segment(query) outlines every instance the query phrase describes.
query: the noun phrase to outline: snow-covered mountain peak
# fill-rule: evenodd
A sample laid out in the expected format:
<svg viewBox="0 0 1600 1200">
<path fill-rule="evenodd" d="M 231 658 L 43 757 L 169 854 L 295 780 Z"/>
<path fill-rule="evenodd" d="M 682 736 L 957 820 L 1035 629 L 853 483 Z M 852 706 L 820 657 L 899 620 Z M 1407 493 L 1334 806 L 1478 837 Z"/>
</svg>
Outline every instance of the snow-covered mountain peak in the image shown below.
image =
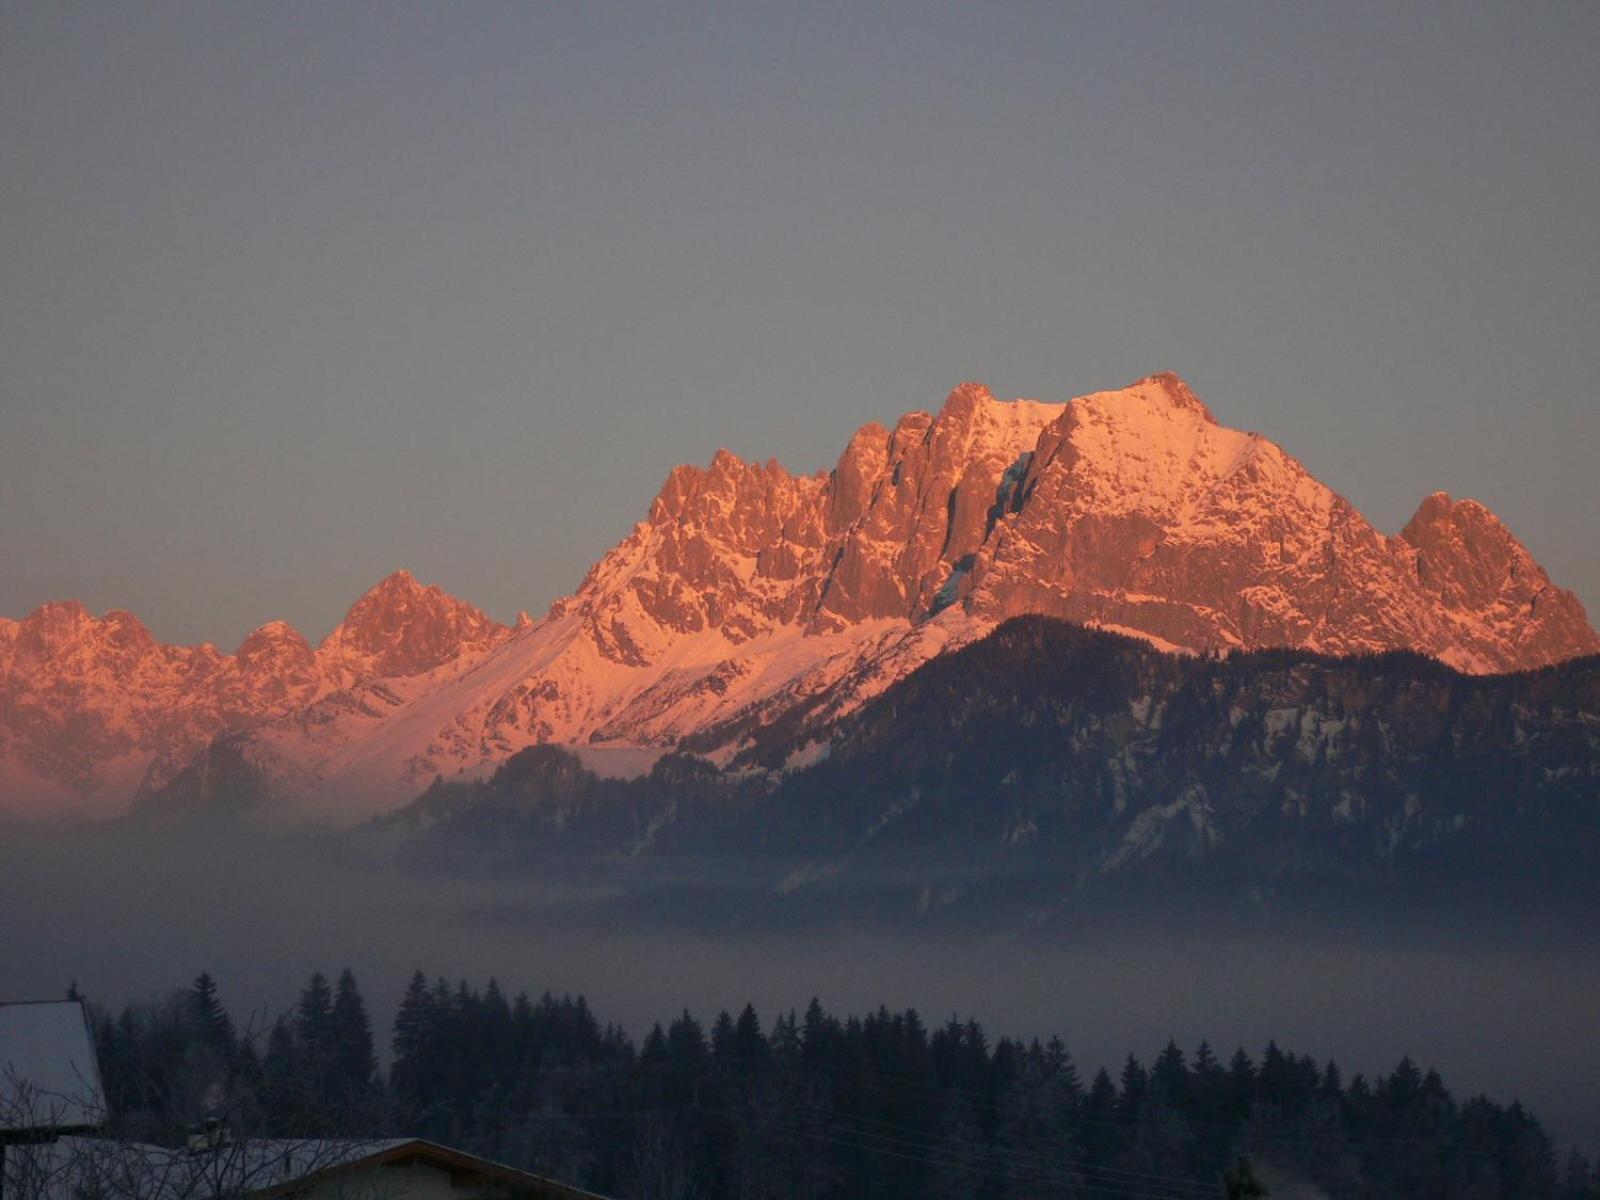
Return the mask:
<svg viewBox="0 0 1600 1200">
<path fill-rule="evenodd" d="M 1143 378 L 1124 390 L 1124 394 L 1143 397 L 1160 396 L 1173 406 L 1194 413 L 1210 424 L 1219 424 L 1211 411 L 1180 376 L 1173 372 L 1160 372 Z"/>
<path fill-rule="evenodd" d="M 352 677 L 412 675 L 431 669 L 469 649 L 481 649 L 500 639 L 507 631 L 474 606 L 450 596 L 436 585 L 423 585 L 408 571 L 401 569 L 382 579 L 353 604 L 343 620 L 319 647 L 318 655 Z"/>
<path fill-rule="evenodd" d="M 17 650 L 36 658 L 47 659 L 78 642 L 83 633 L 95 627 L 97 623 L 85 605 L 77 601 L 66 600 L 47 602 L 38 606 L 17 623 Z"/>
<path fill-rule="evenodd" d="M 164 647 L 126 613 L 97 619 L 73 602 L 43 606 L 21 621 L 0 621 L 0 796 L 48 797 L 50 789 L 101 798 L 159 789 L 216 734 L 263 778 L 265 790 L 340 820 L 403 798 L 438 775 L 487 768 L 527 745 L 557 741 L 637 764 L 678 745 L 725 760 L 750 754 L 776 721 L 795 746 L 827 740 L 833 722 L 934 656 L 982 636 L 1007 616 L 1036 612 L 1117 630 L 1178 651 L 1284 646 L 1338 653 L 1410 648 L 1474 672 L 1518 670 L 1600 650 L 1584 613 L 1486 507 L 1436 492 L 1397 536 L 1387 536 L 1269 439 L 1223 426 L 1176 374 L 1055 403 L 997 399 L 979 383 L 960 384 L 939 408 L 857 428 L 831 471 L 802 476 L 719 449 L 705 465 L 673 468 L 641 521 L 590 569 L 575 593 L 510 629 L 403 570 L 371 587 L 316 650 L 281 621 L 260 627 L 229 657 L 209 647 Z M 209 772 L 184 776 L 203 791 Z"/>
<path fill-rule="evenodd" d="M 1446 492 L 1435 492 L 1424 499 L 1395 542 L 1399 553 L 1409 549 L 1416 580 L 1443 623 L 1454 632 L 1453 644 L 1437 652 L 1460 669 L 1475 671 L 1504 670 L 1508 663 L 1539 665 L 1600 650 L 1581 602 L 1571 593 L 1556 587 L 1528 550 L 1490 509 L 1472 499 L 1453 500 Z"/>
<path fill-rule="evenodd" d="M 242 640 L 234 655 L 240 664 L 255 669 L 286 661 L 309 665 L 315 660 L 315 653 L 302 633 L 286 621 L 276 620 L 261 625 Z"/>
</svg>

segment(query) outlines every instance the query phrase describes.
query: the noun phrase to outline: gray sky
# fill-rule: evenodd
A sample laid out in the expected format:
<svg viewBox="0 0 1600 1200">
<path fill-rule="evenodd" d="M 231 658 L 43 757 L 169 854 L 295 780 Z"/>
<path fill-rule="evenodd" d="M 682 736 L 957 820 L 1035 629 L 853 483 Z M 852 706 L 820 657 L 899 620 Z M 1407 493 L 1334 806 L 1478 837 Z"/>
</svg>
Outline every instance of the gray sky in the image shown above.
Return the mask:
<svg viewBox="0 0 1600 1200">
<path fill-rule="evenodd" d="M 320 637 L 365 586 L 402 564 L 503 619 L 545 606 L 639 518 L 672 464 L 707 461 L 717 445 L 807 470 L 830 466 L 856 424 L 938 404 L 957 381 L 980 378 L 999 395 L 1062 399 L 1168 368 L 1186 376 L 1224 422 L 1272 436 L 1390 532 L 1435 488 L 1480 498 L 1501 514 L 1557 579 L 1600 611 L 1595 360 L 1600 320 L 1600 8 L 1594 5 L 794 5 L 722 5 L 0 5 L 0 613 L 16 617 L 51 597 L 136 610 L 162 638 L 233 645 L 253 625 L 279 616 Z"/>
</svg>

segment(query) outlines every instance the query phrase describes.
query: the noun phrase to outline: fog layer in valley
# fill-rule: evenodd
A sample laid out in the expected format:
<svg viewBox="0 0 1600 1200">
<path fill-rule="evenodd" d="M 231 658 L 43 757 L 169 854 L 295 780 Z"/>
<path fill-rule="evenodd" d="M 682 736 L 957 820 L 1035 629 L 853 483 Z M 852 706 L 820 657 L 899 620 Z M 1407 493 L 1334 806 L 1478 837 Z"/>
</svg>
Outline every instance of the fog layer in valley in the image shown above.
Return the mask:
<svg viewBox="0 0 1600 1200">
<path fill-rule="evenodd" d="M 1594 1035 L 1600 956 L 1586 931 L 1525 946 L 1474 947 L 1467 939 L 1280 928 L 1204 933 L 1181 913 L 1071 931 L 1010 929 L 987 936 L 829 924 L 790 934 L 755 928 L 710 933 L 620 918 L 599 886 L 418 878 L 375 866 L 321 839 L 268 842 L 259 834 L 25 834 L 0 832 L 0 1001 L 58 996 L 73 979 L 90 998 L 114 1006 L 186 983 L 202 969 L 215 974 L 234 1013 L 268 1019 L 287 1008 L 312 971 L 356 970 L 384 1043 L 395 1004 L 412 970 L 482 983 L 494 975 L 508 991 L 583 992 L 602 1021 L 616 1020 L 637 1036 L 686 1007 L 704 1019 L 752 1001 L 765 1018 L 818 997 L 833 1011 L 915 1007 L 928 1022 L 974 1015 L 995 1035 L 1061 1035 L 1082 1065 L 1115 1067 L 1130 1050 L 1147 1060 L 1172 1036 L 1189 1051 L 1204 1037 L 1225 1055 L 1241 1043 L 1254 1055 L 1270 1037 L 1297 1053 L 1335 1059 L 1346 1073 L 1387 1071 L 1404 1053 L 1439 1069 L 1458 1100 L 1476 1092 L 1528 1104 L 1559 1143 L 1600 1149 L 1600 1040 Z"/>
</svg>

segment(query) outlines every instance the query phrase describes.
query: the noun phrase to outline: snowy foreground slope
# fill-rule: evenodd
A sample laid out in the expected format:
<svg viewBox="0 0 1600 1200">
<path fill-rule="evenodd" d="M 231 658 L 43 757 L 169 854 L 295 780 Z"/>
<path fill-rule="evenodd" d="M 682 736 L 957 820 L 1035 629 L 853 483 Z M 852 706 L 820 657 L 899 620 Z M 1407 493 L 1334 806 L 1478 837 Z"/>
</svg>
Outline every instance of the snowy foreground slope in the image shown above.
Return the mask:
<svg viewBox="0 0 1600 1200">
<path fill-rule="evenodd" d="M 833 471 L 801 477 L 719 451 L 706 468 L 676 467 L 644 519 L 541 619 L 507 628 L 401 572 L 382 582 L 317 649 L 284 625 L 265 626 L 230 657 L 209 648 L 161 647 L 126 613 L 95 620 L 77 606 L 51 605 L 0 630 L 0 810 L 113 813 L 139 793 L 155 808 L 205 801 L 247 776 L 280 813 L 349 822 L 404 801 L 438 775 L 479 774 L 533 743 L 574 744 L 601 770 L 634 771 L 679 745 L 725 763 L 742 761 L 756 731 L 783 720 L 799 762 L 821 749 L 833 722 L 931 658 L 982 637 L 1007 617 L 1036 612 L 1138 636 L 1165 650 L 1204 651 L 1283 646 L 1334 654 L 1412 648 L 1472 674 L 1523 670 L 1600 650 L 1580 603 L 1554 585 L 1513 535 L 1481 504 L 1429 495 L 1400 535 L 1384 535 L 1271 441 L 1221 426 L 1177 376 L 1163 375 L 1061 404 L 995 400 L 978 384 L 958 387 L 937 415 L 913 411 L 888 430 L 873 423 L 855 432 Z"/>
</svg>

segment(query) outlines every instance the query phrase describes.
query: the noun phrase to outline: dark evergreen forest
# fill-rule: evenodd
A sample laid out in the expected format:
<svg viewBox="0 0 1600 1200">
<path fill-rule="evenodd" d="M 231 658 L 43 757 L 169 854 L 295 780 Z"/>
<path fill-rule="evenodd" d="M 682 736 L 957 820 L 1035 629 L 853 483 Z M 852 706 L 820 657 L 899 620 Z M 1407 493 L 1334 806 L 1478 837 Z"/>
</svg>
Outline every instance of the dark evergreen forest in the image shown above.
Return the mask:
<svg viewBox="0 0 1600 1200">
<path fill-rule="evenodd" d="M 1119 1197 L 1152 1200 L 1254 1194 L 1247 1177 L 1287 1189 L 1313 1183 L 1333 1197 L 1600 1197 L 1600 1177 L 1575 1149 L 1560 1157 L 1536 1118 L 1517 1104 L 1453 1096 L 1437 1073 L 1406 1059 L 1371 1080 L 1271 1043 L 1257 1053 L 1169 1043 L 1146 1061 L 1130 1054 L 1115 1072 L 1082 1068 L 1059 1040 L 1025 1042 L 991 1035 L 974 1019 L 928 1024 L 912 1010 L 840 1017 L 813 1003 L 764 1023 L 751 1006 L 705 1023 L 686 1012 L 637 1041 L 596 1015 L 583 997 L 506 995 L 493 979 L 483 988 L 415 974 L 397 1009 L 386 1072 L 358 983 L 347 969 L 334 980 L 313 975 L 292 1011 L 269 1021 L 234 1019 L 207 973 L 159 1002 L 91 1008 L 114 1134 L 175 1143 L 199 1122 L 221 1117 L 239 1137 L 422 1136 L 612 1196 L 645 1200 L 827 1198 Z"/>
</svg>

